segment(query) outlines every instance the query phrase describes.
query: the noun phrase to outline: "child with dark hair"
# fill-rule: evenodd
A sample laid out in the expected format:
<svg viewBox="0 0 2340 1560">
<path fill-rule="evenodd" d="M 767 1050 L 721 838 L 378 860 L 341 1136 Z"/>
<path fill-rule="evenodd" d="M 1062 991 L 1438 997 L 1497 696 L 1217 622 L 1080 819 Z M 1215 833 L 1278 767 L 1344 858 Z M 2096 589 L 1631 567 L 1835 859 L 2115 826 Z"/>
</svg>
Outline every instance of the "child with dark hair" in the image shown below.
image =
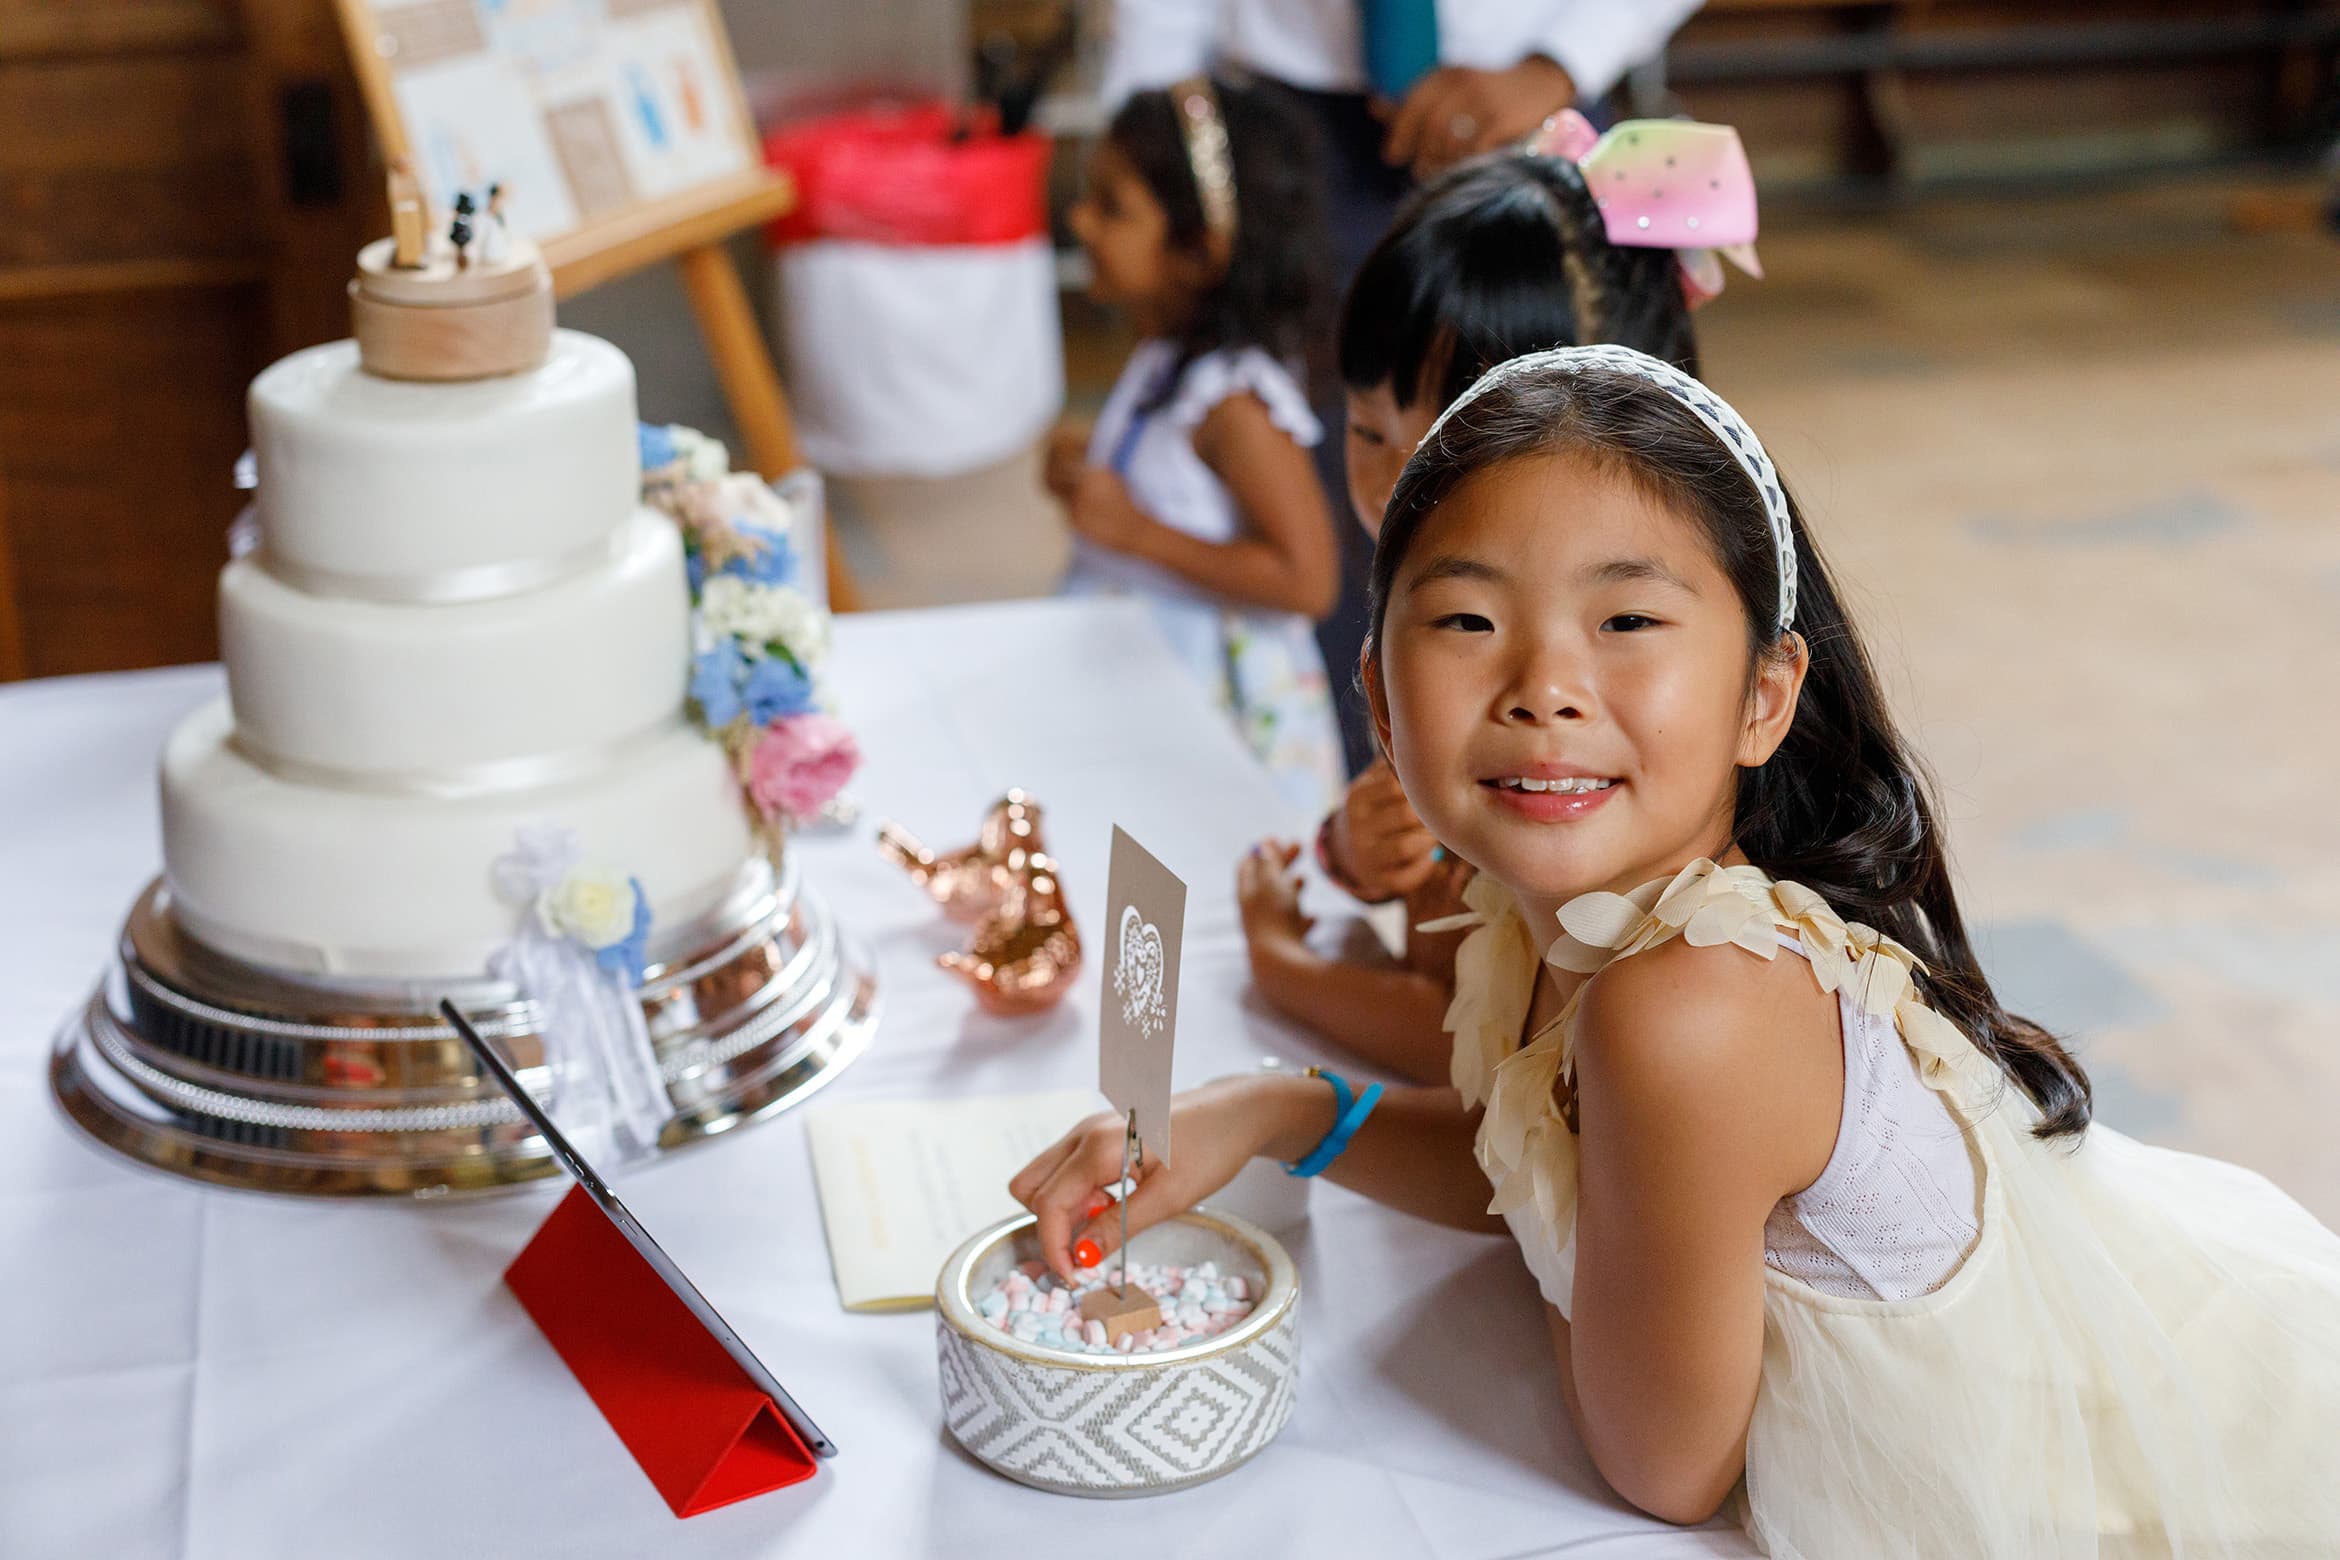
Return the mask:
<svg viewBox="0 0 2340 1560">
<path fill-rule="evenodd" d="M 1093 429 L 1060 428 L 1045 473 L 1078 538 L 1064 590 L 1143 597 L 1173 650 L 1231 718 L 1298 816 L 1314 816 L 1337 795 L 1343 774 L 1337 724 L 1312 621 L 1330 609 L 1338 586 L 1335 531 L 1306 450 L 1321 438 L 1299 368 L 1321 304 L 1322 237 L 1315 206 L 1314 154 L 1305 132 L 1263 88 L 1200 77 L 1130 97 L 1093 154 L 1071 224 L 1092 265 L 1091 295 L 1126 310 L 1141 338 Z"/>
<path fill-rule="evenodd" d="M 1663 1519 L 1697 1523 L 1727 1506 L 1773 1556 L 2278 1556 L 2340 1553 L 2340 1240 L 2265 1180 L 2230 1165 L 2144 1146 L 2092 1121 L 2088 1079 L 2057 1039 L 2005 1008 L 1970 947 L 1930 786 L 1891 720 L 1871 662 L 1794 501 L 1752 429 L 1705 386 L 1644 353 L 1598 345 L 1526 355 L 1490 371 L 1427 432 L 1392 492 L 1375 555 L 1365 686 L 1380 741 L 1433 834 L 1478 869 L 1453 1006 L 1451 1087 L 1353 1090 L 1338 1076 L 1252 1073 L 1179 1096 L 1174 1162 L 1149 1164 L 1123 1210 L 1133 1233 L 1215 1194 L 1252 1156 L 1272 1156 L 1429 1219 L 1509 1231 L 1548 1303 L 1558 1393 L 1596 1467 L 1622 1496 Z M 1076 1238 L 1113 1252 L 1121 1225 L 1087 1210 L 1122 1171 L 1123 1118 L 1088 1120 L 1014 1179 L 1051 1266 L 1068 1274 Z"/>
<path fill-rule="evenodd" d="M 1346 455 L 1352 511 L 1368 534 L 1376 533 L 1395 477 L 1430 423 L 1484 370 L 1526 351 L 1601 341 L 1633 346 L 1695 374 L 1697 361 L 1682 251 L 1653 245 L 1639 206 L 1623 196 L 1613 224 L 1589 181 L 1615 186 L 1627 152 L 1687 175 L 1692 144 L 1704 153 L 1703 175 L 1678 200 L 1677 220 L 1730 243 L 1752 235 L 1753 190 L 1734 134 L 1723 127 L 1679 123 L 1619 126 L 1604 142 L 1570 114 L 1550 126 L 1543 141 L 1562 153 L 1518 152 L 1467 162 L 1417 192 L 1363 262 L 1344 302 L 1337 351 L 1348 400 Z M 1455 937 L 1415 929 L 1458 911 L 1469 868 L 1446 853 L 1413 811 L 1386 760 L 1376 759 L 1350 786 L 1316 833 L 1316 860 L 1329 878 L 1368 904 L 1404 900 L 1407 932 L 1399 964 L 1326 957 L 1309 946 L 1296 878 L 1297 845 L 1265 840 L 1239 865 L 1238 890 L 1254 982 L 1271 1006 L 1384 1068 L 1420 1082 L 1445 1079 L 1448 1045 L 1440 1026 L 1451 992 Z M 1654 233 L 1658 239 L 1688 235 L 1683 226 Z"/>
</svg>

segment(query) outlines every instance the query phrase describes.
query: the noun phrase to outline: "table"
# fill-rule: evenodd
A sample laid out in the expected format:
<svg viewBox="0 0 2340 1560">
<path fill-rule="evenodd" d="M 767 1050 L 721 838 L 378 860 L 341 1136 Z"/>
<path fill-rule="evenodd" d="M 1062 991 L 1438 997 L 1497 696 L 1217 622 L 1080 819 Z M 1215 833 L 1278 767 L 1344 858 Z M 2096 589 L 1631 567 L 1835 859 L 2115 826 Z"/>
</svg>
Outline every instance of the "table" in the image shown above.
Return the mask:
<svg viewBox="0 0 2340 1560">
<path fill-rule="evenodd" d="M 810 1483 L 678 1523 L 498 1279 L 558 1189 L 455 1205 L 315 1203 L 199 1188 L 116 1160 L 78 1139 L 46 1096 L 49 1037 L 96 979 L 126 908 L 160 861 L 152 766 L 170 724 L 221 686 L 217 667 L 189 667 L 0 689 L 0 1433 L 0 1556 L 229 1557 L 991 1555 L 1070 1545 L 1082 1554 L 1495 1557 L 1554 1552 L 1678 1556 L 1752 1554 L 1735 1529 L 1673 1530 L 1608 1495 L 1566 1424 L 1535 1289 L 1508 1241 L 1434 1228 L 1323 1184 L 1292 1247 L 1304 1279 L 1304 1375 L 1296 1412 L 1277 1443 L 1226 1480 L 1150 1501 L 1086 1502 L 1029 1491 L 981 1468 L 941 1432 L 931 1314 L 849 1316 L 837 1305 L 798 1111 L 621 1177 L 622 1195 L 844 1449 Z M 845 618 L 833 665 L 869 762 L 855 789 L 867 816 L 852 836 L 796 842 L 807 877 L 876 956 L 887 1008 L 873 1047 L 818 1100 L 1024 1091 L 1093 1081 L 1095 986 L 1037 1021 L 986 1019 L 931 960 L 959 937 L 874 852 L 868 834 L 881 817 L 954 842 L 1003 788 L 1020 783 L 1044 800 L 1076 915 L 1102 904 L 1110 822 L 1121 822 L 1190 881 L 1178 1072 L 1182 1086 L 1277 1056 L 1331 1059 L 1250 996 L 1232 890 L 1233 862 L 1262 833 L 1304 829 L 1128 604 L 1057 602 Z"/>
</svg>

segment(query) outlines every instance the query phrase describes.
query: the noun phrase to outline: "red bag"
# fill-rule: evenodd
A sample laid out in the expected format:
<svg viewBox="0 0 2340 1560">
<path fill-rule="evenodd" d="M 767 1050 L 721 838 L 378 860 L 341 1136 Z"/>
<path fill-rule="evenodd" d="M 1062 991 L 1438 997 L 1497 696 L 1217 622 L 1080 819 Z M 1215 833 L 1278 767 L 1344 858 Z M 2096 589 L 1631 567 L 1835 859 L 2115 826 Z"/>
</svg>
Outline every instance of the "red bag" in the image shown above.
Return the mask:
<svg viewBox="0 0 2340 1560">
<path fill-rule="evenodd" d="M 1046 174 L 1051 143 L 1038 132 L 1002 137 L 988 108 L 968 115 L 969 135 L 953 140 L 961 121 L 947 104 L 931 103 L 905 107 L 865 109 L 827 115 L 774 128 L 763 141 L 766 162 L 792 175 L 798 193 L 794 208 L 770 225 L 767 238 L 777 246 L 819 237 L 911 246 L 993 245 L 1025 241 L 1048 232 Z"/>
</svg>

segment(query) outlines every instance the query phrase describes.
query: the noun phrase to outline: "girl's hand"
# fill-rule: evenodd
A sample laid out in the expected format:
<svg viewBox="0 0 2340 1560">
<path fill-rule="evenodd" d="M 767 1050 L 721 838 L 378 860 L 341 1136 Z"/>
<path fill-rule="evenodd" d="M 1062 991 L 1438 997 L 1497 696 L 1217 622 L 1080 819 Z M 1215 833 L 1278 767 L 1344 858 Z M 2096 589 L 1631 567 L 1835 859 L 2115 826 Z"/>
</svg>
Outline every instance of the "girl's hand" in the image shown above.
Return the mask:
<svg viewBox="0 0 2340 1560">
<path fill-rule="evenodd" d="M 1272 838 L 1255 845 L 1239 862 L 1237 890 L 1242 929 L 1254 958 L 1272 945 L 1301 946 L 1315 923 L 1300 910 L 1300 879 L 1290 871 L 1301 851 L 1298 845 Z"/>
<path fill-rule="evenodd" d="M 1069 503 L 1082 474 L 1087 468 L 1087 449 L 1090 439 L 1090 429 L 1085 425 L 1070 422 L 1057 425 L 1051 432 L 1046 442 L 1042 476 L 1045 489 L 1060 501 Z"/>
<path fill-rule="evenodd" d="M 1575 84 L 1564 67 L 1545 56 L 1532 54 L 1507 70 L 1488 71 L 1452 66 L 1434 70 L 1420 80 L 1392 113 L 1383 157 L 1393 166 L 1410 165 L 1418 178 L 1426 178 L 1467 157 L 1525 139 L 1549 116 L 1570 105 L 1576 97 Z"/>
<path fill-rule="evenodd" d="M 1344 797 L 1335 832 L 1344 867 L 1367 902 L 1380 902 L 1410 894 L 1429 879 L 1439 864 L 1438 844 L 1411 806 L 1391 765 L 1377 762 L 1352 782 Z"/>
<path fill-rule="evenodd" d="M 1078 535 L 1093 544 L 1114 552 L 1133 553 L 1146 521 L 1119 476 L 1105 467 L 1084 465 L 1065 500 L 1069 524 Z"/>
<path fill-rule="evenodd" d="M 1264 1074 L 1225 1078 L 1175 1097 L 1170 1115 L 1174 1160 L 1166 1164 L 1147 1155 L 1128 1201 L 1128 1228 L 1132 1235 L 1187 1210 L 1224 1187 L 1258 1153 L 1275 1140 L 1279 1125 L 1272 1117 L 1271 1088 L 1298 1081 Z M 1008 1184 L 1012 1196 L 1036 1214 L 1041 1257 L 1058 1277 L 1070 1283 L 1076 1267 L 1074 1253 L 1099 1263 L 1119 1247 L 1121 1220 L 1105 1190 L 1119 1180 L 1123 1162 L 1125 1118 L 1114 1112 L 1090 1117 L 1033 1160 Z"/>
</svg>

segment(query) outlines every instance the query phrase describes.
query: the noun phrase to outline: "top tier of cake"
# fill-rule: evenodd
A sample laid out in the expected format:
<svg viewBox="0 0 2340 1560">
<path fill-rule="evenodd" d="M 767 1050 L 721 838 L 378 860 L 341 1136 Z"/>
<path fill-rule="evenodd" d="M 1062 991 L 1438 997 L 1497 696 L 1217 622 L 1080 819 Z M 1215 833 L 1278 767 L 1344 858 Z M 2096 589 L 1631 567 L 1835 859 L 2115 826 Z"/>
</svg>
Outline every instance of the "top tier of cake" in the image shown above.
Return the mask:
<svg viewBox="0 0 2340 1560">
<path fill-rule="evenodd" d="M 510 595 L 574 574 L 611 552 L 612 537 L 636 510 L 640 482 L 633 373 L 626 355 L 599 338 L 556 331 L 549 359 L 532 371 L 484 380 L 433 384 L 386 379 L 360 370 L 356 343 L 347 339 L 298 352 L 265 369 L 251 386 L 247 404 L 259 470 L 258 519 L 270 573 L 313 595 L 411 602 L 452 602 Z"/>
</svg>

